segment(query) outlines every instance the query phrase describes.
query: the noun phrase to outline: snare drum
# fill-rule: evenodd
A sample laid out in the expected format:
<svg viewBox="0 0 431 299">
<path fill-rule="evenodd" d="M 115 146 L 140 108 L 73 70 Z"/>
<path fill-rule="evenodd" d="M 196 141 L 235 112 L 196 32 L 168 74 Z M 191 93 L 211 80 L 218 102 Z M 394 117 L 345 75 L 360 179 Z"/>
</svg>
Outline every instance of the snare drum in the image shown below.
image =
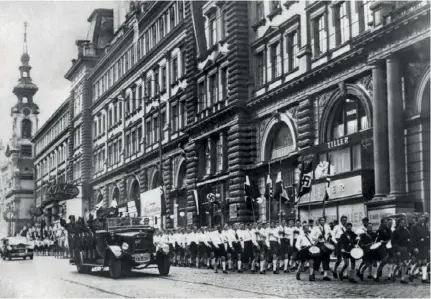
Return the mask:
<svg viewBox="0 0 431 299">
<path fill-rule="evenodd" d="M 311 246 L 309 249 L 309 252 L 312 257 L 316 257 L 320 256 L 320 251 L 319 247 L 315 246 Z"/>
<path fill-rule="evenodd" d="M 356 247 L 351 250 L 350 254 L 353 259 L 357 260 L 361 259 L 364 255 L 364 252 L 362 248 Z"/>
<path fill-rule="evenodd" d="M 374 259 L 378 261 L 380 261 L 387 257 L 387 253 L 382 242 L 377 242 L 370 247 L 371 254 Z"/>
<path fill-rule="evenodd" d="M 325 242 L 322 247 L 322 251 L 324 252 L 328 252 L 330 253 L 334 251 L 335 250 L 335 246 L 332 244 L 328 242 Z"/>
</svg>

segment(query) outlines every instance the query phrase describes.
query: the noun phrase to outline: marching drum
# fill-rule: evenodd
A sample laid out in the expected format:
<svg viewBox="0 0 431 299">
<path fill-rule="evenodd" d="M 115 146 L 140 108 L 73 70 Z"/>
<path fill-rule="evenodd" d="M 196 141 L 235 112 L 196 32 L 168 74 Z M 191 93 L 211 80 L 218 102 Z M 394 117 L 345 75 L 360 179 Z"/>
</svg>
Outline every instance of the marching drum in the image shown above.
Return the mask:
<svg viewBox="0 0 431 299">
<path fill-rule="evenodd" d="M 325 252 L 333 252 L 335 250 L 335 246 L 332 244 L 328 242 L 325 242 L 322 247 L 322 251 Z"/>
<path fill-rule="evenodd" d="M 378 242 L 374 244 L 370 247 L 371 254 L 375 260 L 380 261 L 386 258 L 387 254 L 382 242 Z"/>
<path fill-rule="evenodd" d="M 390 241 L 386 244 L 386 248 L 388 249 L 391 249 L 392 247 L 391 240 L 389 240 Z"/>
<path fill-rule="evenodd" d="M 320 256 L 320 251 L 319 247 L 315 246 L 311 246 L 309 249 L 309 252 L 312 257 L 316 257 Z"/>
<path fill-rule="evenodd" d="M 351 257 L 355 259 L 356 260 L 358 260 L 362 258 L 364 254 L 364 252 L 362 248 L 358 247 L 354 248 L 353 248 L 350 253 Z"/>
</svg>

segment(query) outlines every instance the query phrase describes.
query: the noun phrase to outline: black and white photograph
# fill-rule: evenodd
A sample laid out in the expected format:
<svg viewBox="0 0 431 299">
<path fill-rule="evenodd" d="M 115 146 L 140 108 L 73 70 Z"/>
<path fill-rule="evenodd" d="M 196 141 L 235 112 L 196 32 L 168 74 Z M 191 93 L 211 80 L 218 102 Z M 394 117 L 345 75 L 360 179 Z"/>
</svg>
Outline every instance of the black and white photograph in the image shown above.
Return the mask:
<svg viewBox="0 0 431 299">
<path fill-rule="evenodd" d="M 0 1 L 0 252 L 0 298 L 430 298 L 430 36 L 430 0 L 411 1 L 349 0 L 273 0 L 72 1 Z"/>
</svg>

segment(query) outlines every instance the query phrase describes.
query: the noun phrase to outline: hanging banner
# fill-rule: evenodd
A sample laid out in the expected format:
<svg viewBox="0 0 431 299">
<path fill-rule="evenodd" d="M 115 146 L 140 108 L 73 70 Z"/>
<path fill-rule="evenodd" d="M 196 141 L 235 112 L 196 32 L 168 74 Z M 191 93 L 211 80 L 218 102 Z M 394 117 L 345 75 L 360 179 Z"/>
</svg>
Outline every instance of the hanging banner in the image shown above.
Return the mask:
<svg viewBox="0 0 431 299">
<path fill-rule="evenodd" d="M 229 218 L 232 219 L 236 219 L 238 216 L 238 211 L 237 204 L 231 204 L 229 207 Z"/>
<path fill-rule="evenodd" d="M 160 227 L 161 221 L 162 212 L 161 203 L 161 198 L 162 192 L 160 188 L 157 188 L 144 192 L 140 194 L 141 208 L 141 216 L 151 216 L 156 217 L 156 221 L 157 225 L 154 226 L 159 227 Z"/>
</svg>

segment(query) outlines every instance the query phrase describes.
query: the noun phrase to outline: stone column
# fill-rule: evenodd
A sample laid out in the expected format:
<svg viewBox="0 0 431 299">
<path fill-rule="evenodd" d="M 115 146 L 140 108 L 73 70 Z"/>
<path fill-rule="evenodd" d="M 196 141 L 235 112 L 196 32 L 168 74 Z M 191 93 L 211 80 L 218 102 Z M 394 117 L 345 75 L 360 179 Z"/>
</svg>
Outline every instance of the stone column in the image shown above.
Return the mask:
<svg viewBox="0 0 431 299">
<path fill-rule="evenodd" d="M 390 195 L 405 195 L 406 191 L 405 151 L 404 136 L 404 124 L 402 91 L 400 67 L 400 63 L 397 58 L 391 57 L 386 60 L 387 70 L 387 83 L 388 105 L 388 121 L 389 143 L 389 152 L 390 184 Z"/>
<path fill-rule="evenodd" d="M 384 71 L 382 63 L 376 63 L 373 68 L 372 72 L 373 80 L 373 129 L 374 151 L 375 184 L 375 197 L 383 197 L 387 195 L 389 191 L 389 184 L 388 175 L 389 171 L 388 148 L 388 133 L 387 110 L 387 100 L 385 92 Z"/>
</svg>

